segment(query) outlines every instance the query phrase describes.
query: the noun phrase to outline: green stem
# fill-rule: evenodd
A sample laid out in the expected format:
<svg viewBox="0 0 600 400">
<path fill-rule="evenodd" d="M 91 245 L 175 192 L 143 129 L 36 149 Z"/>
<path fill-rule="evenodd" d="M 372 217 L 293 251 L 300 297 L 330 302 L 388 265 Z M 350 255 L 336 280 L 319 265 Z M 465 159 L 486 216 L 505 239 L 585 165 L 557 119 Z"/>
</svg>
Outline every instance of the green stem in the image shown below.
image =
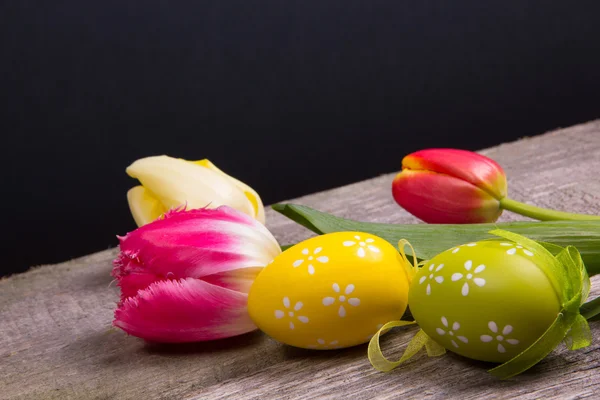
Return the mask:
<svg viewBox="0 0 600 400">
<path fill-rule="evenodd" d="M 542 208 L 516 201 L 506 197 L 500 200 L 500 204 L 501 208 L 538 220 L 544 221 L 563 220 L 599 220 L 600 216 L 595 215 L 579 214 L 565 212 Z"/>
</svg>

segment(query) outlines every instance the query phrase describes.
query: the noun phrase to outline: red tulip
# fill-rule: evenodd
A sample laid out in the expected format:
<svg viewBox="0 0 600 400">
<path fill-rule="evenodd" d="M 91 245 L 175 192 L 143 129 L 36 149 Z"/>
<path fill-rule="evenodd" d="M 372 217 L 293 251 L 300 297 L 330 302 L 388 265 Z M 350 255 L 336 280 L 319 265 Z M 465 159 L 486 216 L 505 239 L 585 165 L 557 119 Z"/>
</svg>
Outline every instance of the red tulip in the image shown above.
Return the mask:
<svg viewBox="0 0 600 400">
<path fill-rule="evenodd" d="M 395 178 L 392 185 L 392 193 L 397 203 L 412 214 L 428 223 L 480 223 L 496 221 L 505 209 L 540 220 L 559 220 L 594 219 L 598 216 L 574 214 L 540 208 L 515 201 L 507 197 L 507 184 L 505 172 L 494 160 L 474 152 L 455 149 L 434 148 L 418 151 L 407 156 L 402 161 L 402 170 Z"/>
</svg>

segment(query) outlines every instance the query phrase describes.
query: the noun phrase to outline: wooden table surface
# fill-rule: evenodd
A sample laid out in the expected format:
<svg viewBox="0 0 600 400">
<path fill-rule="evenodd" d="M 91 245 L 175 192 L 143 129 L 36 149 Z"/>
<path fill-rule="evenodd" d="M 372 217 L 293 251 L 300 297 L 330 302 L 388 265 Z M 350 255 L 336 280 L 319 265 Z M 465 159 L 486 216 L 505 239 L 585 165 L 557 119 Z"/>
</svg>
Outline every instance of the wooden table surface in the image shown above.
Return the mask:
<svg viewBox="0 0 600 400">
<path fill-rule="evenodd" d="M 531 370 L 509 381 L 499 381 L 486 373 L 486 365 L 449 354 L 439 358 L 428 358 L 424 353 L 388 374 L 372 369 L 367 358 L 365 345 L 347 349 L 322 352 L 298 349 L 279 344 L 258 332 L 220 341 L 182 345 L 149 345 L 110 326 L 119 293 L 109 274 L 116 251 L 112 249 L 60 264 L 40 267 L 0 281 L 0 399 L 234 399 L 341 398 L 449 398 L 472 399 L 499 398 L 600 398 L 600 323 L 591 323 L 594 339 L 592 347 L 573 352 L 560 348 Z M 510 197 L 538 205 L 576 212 L 600 214 L 600 120 L 481 151 L 500 163 L 507 171 Z M 362 182 L 297 199 L 292 201 L 342 216 L 365 221 L 404 223 L 418 222 L 394 203 L 390 190 L 393 173 Z M 310 236 L 310 232 L 270 210 L 267 214 L 267 224 L 281 244 L 293 243 Z M 416 327 L 384 337 L 382 342 L 389 355 L 399 356 Z M 501 220 L 523 219 L 505 212 Z M 599 295 L 600 282 L 595 282 L 592 297 Z"/>
</svg>

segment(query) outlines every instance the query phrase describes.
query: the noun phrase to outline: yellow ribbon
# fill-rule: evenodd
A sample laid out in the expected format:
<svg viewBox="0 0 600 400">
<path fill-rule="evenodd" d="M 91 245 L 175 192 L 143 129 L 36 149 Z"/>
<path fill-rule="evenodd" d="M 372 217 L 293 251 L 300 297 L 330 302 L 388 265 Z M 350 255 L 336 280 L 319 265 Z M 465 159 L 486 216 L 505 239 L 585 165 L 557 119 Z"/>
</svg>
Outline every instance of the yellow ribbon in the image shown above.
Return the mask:
<svg viewBox="0 0 600 400">
<path fill-rule="evenodd" d="M 391 328 L 416 324 L 416 321 L 390 321 L 382 326 L 376 334 L 371 339 L 368 348 L 368 357 L 373 367 L 381 371 L 386 372 L 390 371 L 409 359 L 419 352 L 425 346 L 428 355 L 433 357 L 442 355 L 446 352 L 445 348 L 434 341 L 421 329 L 417 332 L 408 344 L 400 360 L 396 361 L 389 361 L 383 354 L 380 345 L 380 336 Z M 413 247 L 406 239 L 402 239 L 398 243 L 399 252 L 406 270 L 409 286 L 419 269 L 419 264 Z M 413 258 L 413 263 L 409 261 L 404 249 L 406 246 L 410 247 Z"/>
<path fill-rule="evenodd" d="M 417 273 L 419 269 L 419 265 L 420 265 L 417 261 L 416 253 L 412 245 L 405 239 L 401 239 L 398 243 L 399 253 L 401 258 L 403 262 L 402 263 L 405 268 L 409 285 L 411 284 L 414 277 Z M 410 247 L 412 253 L 413 261 L 412 263 L 409 261 L 404 249 L 406 246 Z"/>
<path fill-rule="evenodd" d="M 373 367 L 382 372 L 388 372 L 395 368 L 415 355 L 425 346 L 428 356 L 439 356 L 445 354 L 446 350 L 434 341 L 422 330 L 418 331 L 408 344 L 400 360 L 396 361 L 391 361 L 386 358 L 381 351 L 379 339 L 381 333 L 394 327 L 416 324 L 416 321 L 392 321 L 383 325 L 381 329 L 372 337 L 368 347 L 368 357 Z"/>
</svg>

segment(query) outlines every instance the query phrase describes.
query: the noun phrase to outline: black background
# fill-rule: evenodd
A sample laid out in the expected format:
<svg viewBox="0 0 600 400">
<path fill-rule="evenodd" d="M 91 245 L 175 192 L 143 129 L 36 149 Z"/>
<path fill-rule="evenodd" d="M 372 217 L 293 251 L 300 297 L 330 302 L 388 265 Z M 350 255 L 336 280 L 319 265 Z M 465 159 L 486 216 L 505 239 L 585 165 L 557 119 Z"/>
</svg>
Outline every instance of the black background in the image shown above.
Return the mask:
<svg viewBox="0 0 600 400">
<path fill-rule="evenodd" d="M 22 271 L 31 265 L 57 262 L 116 245 L 115 235 L 134 229 L 124 193 L 136 183 L 123 171 L 133 160 L 158 153 L 194 160 L 207 157 L 223 169 L 254 187 L 270 203 L 398 170 L 402 156 L 423 147 L 448 146 L 473 150 L 600 117 L 600 2 L 530 1 L 354 1 L 350 0 L 254 1 L 33 1 L 21 0 L 0 2 L 0 131 L 2 135 L 2 274 Z"/>
</svg>

